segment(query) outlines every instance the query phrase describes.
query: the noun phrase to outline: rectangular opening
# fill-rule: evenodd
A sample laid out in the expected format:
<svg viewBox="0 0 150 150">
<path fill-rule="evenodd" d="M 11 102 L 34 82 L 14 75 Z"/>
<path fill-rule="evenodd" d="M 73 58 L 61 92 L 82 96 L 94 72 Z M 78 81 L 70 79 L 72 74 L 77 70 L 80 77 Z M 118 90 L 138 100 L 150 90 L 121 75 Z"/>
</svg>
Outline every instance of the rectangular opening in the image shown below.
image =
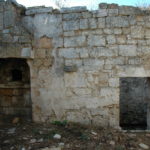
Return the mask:
<svg viewBox="0 0 150 150">
<path fill-rule="evenodd" d="M 120 78 L 120 126 L 125 130 L 143 130 L 150 129 L 150 78 L 145 78 L 147 77 L 142 78 L 138 77 L 127 77 L 125 78 Z"/>
</svg>

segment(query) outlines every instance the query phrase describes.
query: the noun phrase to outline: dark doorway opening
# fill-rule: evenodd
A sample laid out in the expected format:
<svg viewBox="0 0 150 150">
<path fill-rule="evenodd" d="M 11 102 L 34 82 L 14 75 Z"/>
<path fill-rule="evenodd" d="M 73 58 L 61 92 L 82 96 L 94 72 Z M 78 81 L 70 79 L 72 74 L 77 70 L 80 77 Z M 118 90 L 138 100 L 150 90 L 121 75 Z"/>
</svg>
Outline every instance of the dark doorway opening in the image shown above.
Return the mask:
<svg viewBox="0 0 150 150">
<path fill-rule="evenodd" d="M 25 59 L 18 59 L 11 58 L 7 59 L 0 59 L 0 117 L 3 121 L 4 122 L 12 122 L 13 119 L 17 117 L 21 120 L 26 121 L 30 121 L 32 118 L 31 94 L 30 83 L 30 70 L 28 65 Z"/>
<path fill-rule="evenodd" d="M 149 112 L 150 94 L 150 79 L 145 77 L 146 78 L 134 77 L 128 77 L 126 78 L 120 78 L 120 127 L 121 125 L 122 129 L 135 130 L 144 130 L 148 128 L 149 124 L 148 119 L 149 121 Z"/>
</svg>

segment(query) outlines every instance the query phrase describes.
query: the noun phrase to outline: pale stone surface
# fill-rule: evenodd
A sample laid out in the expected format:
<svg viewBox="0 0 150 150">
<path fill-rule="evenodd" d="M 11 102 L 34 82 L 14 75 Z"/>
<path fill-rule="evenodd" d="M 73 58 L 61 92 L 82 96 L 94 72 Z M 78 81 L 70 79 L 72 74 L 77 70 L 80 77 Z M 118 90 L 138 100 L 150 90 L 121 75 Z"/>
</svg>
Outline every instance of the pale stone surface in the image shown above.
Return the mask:
<svg viewBox="0 0 150 150">
<path fill-rule="evenodd" d="M 103 36 L 95 35 L 90 35 L 88 38 L 88 45 L 91 46 L 105 46 L 106 42 L 105 38 Z"/>
<path fill-rule="evenodd" d="M 51 37 L 55 37 L 59 35 L 62 35 L 62 23 L 61 25 L 62 20 L 62 16 L 58 14 L 59 15 L 51 14 L 53 15 L 49 14 L 38 14 L 34 17 L 33 24 L 34 22 L 34 27 L 35 27 L 34 31 L 37 31 L 33 33 L 36 35 L 34 36 L 38 38 L 44 36 Z M 55 23 L 55 27 L 54 25 Z M 42 23 L 39 23 L 40 22 Z"/>
<path fill-rule="evenodd" d="M 60 9 L 61 13 L 68 13 L 72 12 L 70 13 L 75 12 L 83 12 L 87 10 L 88 9 L 84 6 L 78 6 L 74 7 L 70 7 L 72 8 L 66 7 L 67 8 L 63 7 L 65 8 L 61 8 L 61 11 Z"/>
<path fill-rule="evenodd" d="M 74 30 L 78 30 L 80 25 L 79 22 L 79 20 L 74 20 L 70 21 L 64 21 L 63 24 L 63 30 L 66 31 Z"/>
<path fill-rule="evenodd" d="M 27 15 L 31 15 L 41 13 L 51 13 L 53 9 L 52 7 L 32 7 L 34 8 L 30 8 L 24 13 Z"/>
<path fill-rule="evenodd" d="M 52 8 L 46 8 L 40 7 L 27 9 L 26 12 L 28 16 L 20 15 L 19 13 L 19 9 L 12 5 L 4 9 L 0 7 L 0 38 L 1 42 L 0 47 L 0 58 L 26 58 L 30 68 L 31 76 L 30 74 L 33 109 L 33 120 L 35 121 L 42 122 L 56 120 L 65 120 L 87 124 L 92 124 L 97 125 L 119 127 L 119 79 L 122 77 L 146 77 L 150 76 L 150 69 L 149 65 L 150 53 L 150 33 L 149 24 L 150 20 L 149 16 L 140 11 L 136 8 L 132 7 L 121 7 L 114 4 L 113 5 L 101 4 L 100 6 L 101 10 L 89 11 L 84 7 L 64 8 L 60 10 L 52 10 Z M 147 122 L 149 122 L 149 117 L 147 117 Z"/>
<path fill-rule="evenodd" d="M 1 19 L 0 24 L 0 30 L 4 29 L 3 28 L 3 15 L 4 14 L 0 13 L 0 21 Z"/>
<path fill-rule="evenodd" d="M 22 57 L 30 57 L 31 55 L 31 48 L 30 47 L 28 48 L 23 48 L 21 54 Z"/>
<path fill-rule="evenodd" d="M 116 17 L 107 17 L 106 20 L 106 25 L 109 27 L 129 27 L 129 21 L 128 17 L 124 16 L 118 16 Z"/>
<path fill-rule="evenodd" d="M 142 26 L 132 26 L 131 29 L 131 36 L 134 38 L 143 38 L 144 36 L 144 28 L 143 30 Z"/>
<path fill-rule="evenodd" d="M 77 52 L 75 48 L 65 48 L 67 49 L 63 48 L 65 49 L 59 49 L 59 55 L 60 57 L 69 58 L 79 58 L 79 55 L 78 50 Z"/>
<path fill-rule="evenodd" d="M 77 47 L 86 46 L 86 37 L 84 36 L 75 36 L 77 37 L 72 37 L 66 38 L 68 37 L 64 38 L 64 46 L 67 47 Z"/>
<path fill-rule="evenodd" d="M 80 29 L 88 29 L 88 19 L 80 19 Z"/>
<path fill-rule="evenodd" d="M 136 56 L 137 55 L 136 46 L 130 45 L 120 45 L 119 48 L 119 55 L 124 56 Z"/>
<path fill-rule="evenodd" d="M 105 18 L 98 18 L 98 28 L 104 28 L 105 26 Z"/>
<path fill-rule="evenodd" d="M 80 13 L 69 13 L 67 14 L 63 14 L 63 20 L 73 20 L 80 19 L 82 14 Z"/>
<path fill-rule="evenodd" d="M 115 44 L 116 43 L 116 39 L 114 35 L 110 35 L 106 37 L 106 40 L 108 44 Z"/>
</svg>

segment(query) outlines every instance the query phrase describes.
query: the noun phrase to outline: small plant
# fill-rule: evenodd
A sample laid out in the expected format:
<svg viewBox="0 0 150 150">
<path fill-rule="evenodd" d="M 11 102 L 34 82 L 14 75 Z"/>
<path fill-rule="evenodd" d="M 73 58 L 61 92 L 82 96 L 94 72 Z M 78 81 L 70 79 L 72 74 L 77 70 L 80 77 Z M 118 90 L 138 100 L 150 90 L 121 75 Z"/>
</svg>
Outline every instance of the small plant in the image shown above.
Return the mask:
<svg viewBox="0 0 150 150">
<path fill-rule="evenodd" d="M 39 134 L 39 129 L 35 128 L 33 128 L 32 131 L 34 135 L 39 135 L 40 133 Z"/>
<path fill-rule="evenodd" d="M 42 133 L 42 138 L 46 140 L 54 139 L 53 138 L 53 136 L 58 132 L 54 130 L 51 131 L 47 132 L 49 133 L 43 134 Z"/>
<path fill-rule="evenodd" d="M 80 137 L 81 140 L 89 140 L 90 139 L 88 135 L 83 133 L 82 133 Z"/>
<path fill-rule="evenodd" d="M 66 126 L 68 122 L 66 121 L 68 120 L 63 120 L 65 121 L 53 121 L 52 124 L 59 126 Z"/>
<path fill-rule="evenodd" d="M 117 150 L 124 150 L 123 146 L 119 145 L 114 149 Z"/>
</svg>

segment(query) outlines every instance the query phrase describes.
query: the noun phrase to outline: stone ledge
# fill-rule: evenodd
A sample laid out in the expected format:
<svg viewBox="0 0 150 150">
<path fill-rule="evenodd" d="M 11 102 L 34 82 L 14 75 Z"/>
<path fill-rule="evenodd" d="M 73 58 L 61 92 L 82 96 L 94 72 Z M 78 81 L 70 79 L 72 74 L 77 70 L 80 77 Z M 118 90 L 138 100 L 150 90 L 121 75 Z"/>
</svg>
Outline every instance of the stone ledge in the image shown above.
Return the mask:
<svg viewBox="0 0 150 150">
<path fill-rule="evenodd" d="M 68 8 L 70 7 L 66 8 L 68 7 L 64 8 L 66 7 L 60 9 L 60 13 L 69 13 L 78 12 L 82 12 L 87 11 L 87 10 L 86 6 L 79 6 L 75 7 L 72 7 Z"/>
<path fill-rule="evenodd" d="M 32 7 L 27 9 L 25 13 L 27 15 L 31 15 L 43 13 L 52 13 L 53 9 L 52 7 L 46 7 L 40 6 L 38 7 Z"/>
</svg>

